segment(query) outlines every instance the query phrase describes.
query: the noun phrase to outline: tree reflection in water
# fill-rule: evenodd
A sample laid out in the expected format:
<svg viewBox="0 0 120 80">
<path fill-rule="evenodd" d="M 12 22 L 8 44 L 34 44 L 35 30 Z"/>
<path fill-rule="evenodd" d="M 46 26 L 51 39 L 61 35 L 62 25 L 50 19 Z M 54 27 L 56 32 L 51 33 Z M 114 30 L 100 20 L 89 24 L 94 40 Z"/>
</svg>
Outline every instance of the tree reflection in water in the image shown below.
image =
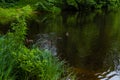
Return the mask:
<svg viewBox="0 0 120 80">
<path fill-rule="evenodd" d="M 33 21 L 31 21 L 30 26 L 32 33 L 31 31 L 31 35 L 35 34 L 40 34 L 36 42 L 37 43 L 39 44 L 37 45 L 45 49 L 47 49 L 46 48 L 50 50 L 54 49 L 53 51 L 63 59 L 67 61 L 71 66 L 75 67 L 75 71 L 80 73 L 79 77 L 80 79 L 81 80 L 120 80 L 119 75 L 120 77 L 120 60 L 119 62 L 120 57 L 118 57 L 120 53 L 120 25 L 119 20 L 120 22 L 120 15 L 119 17 L 120 12 L 118 13 L 116 13 L 112 12 L 107 14 L 103 13 L 77 13 L 73 14 L 63 13 L 60 15 L 49 15 L 39 16 L 37 22 Z M 45 21 L 39 21 L 44 19 L 45 17 Z M 51 33 L 54 33 L 52 36 Z M 113 50 L 116 49 L 117 49 L 117 51 Z M 116 55 L 117 57 L 113 56 Z M 98 75 L 93 75 L 96 74 Z"/>
</svg>

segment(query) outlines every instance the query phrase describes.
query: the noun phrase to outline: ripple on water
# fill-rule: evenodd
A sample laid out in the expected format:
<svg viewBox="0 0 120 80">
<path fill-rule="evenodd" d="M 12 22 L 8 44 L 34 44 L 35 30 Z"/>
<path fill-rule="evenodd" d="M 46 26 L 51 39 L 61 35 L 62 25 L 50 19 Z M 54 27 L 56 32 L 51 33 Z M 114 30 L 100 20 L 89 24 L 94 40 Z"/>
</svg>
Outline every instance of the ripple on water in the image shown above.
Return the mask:
<svg viewBox="0 0 120 80">
<path fill-rule="evenodd" d="M 108 70 L 108 71 L 102 73 L 98 75 L 98 78 L 101 80 L 120 80 L 120 73 L 119 73 L 116 71 L 112 71 Z"/>
</svg>

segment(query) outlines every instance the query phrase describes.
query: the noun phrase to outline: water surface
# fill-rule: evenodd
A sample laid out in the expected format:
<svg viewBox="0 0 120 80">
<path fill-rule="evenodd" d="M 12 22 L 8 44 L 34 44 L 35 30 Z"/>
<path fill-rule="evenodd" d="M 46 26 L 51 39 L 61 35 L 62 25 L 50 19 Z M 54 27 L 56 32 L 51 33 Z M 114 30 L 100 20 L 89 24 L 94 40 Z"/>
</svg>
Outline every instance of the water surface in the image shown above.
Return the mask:
<svg viewBox="0 0 120 80">
<path fill-rule="evenodd" d="M 34 19 L 30 21 L 29 28 L 29 32 L 28 34 L 30 39 L 34 39 L 35 43 L 34 44 L 38 45 L 40 48 L 49 50 L 54 54 L 52 55 L 57 55 L 68 62 L 73 68 L 73 70 L 77 72 L 79 80 L 120 80 L 120 21 L 120 12 L 105 12 L 107 13 L 101 12 L 85 13 L 80 12 L 82 13 L 62 13 L 58 15 L 48 14 L 38 14 Z"/>
</svg>

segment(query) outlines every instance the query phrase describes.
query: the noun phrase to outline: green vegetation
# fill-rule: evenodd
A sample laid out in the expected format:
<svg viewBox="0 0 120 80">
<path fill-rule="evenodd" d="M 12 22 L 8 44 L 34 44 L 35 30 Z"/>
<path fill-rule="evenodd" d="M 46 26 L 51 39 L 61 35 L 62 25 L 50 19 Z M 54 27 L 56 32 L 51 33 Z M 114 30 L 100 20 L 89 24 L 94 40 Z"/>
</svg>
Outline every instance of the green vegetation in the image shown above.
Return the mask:
<svg viewBox="0 0 120 80">
<path fill-rule="evenodd" d="M 66 80 L 66 78 L 70 78 L 71 80 L 75 80 L 75 77 L 68 71 L 67 67 L 65 67 L 64 61 L 60 61 L 57 57 L 53 56 L 52 55 L 49 51 L 42 51 L 37 48 L 28 49 L 24 44 L 25 37 L 27 28 L 26 27 L 25 19 L 23 15 L 21 18 L 17 17 L 17 19 L 15 23 L 12 23 L 12 32 L 8 32 L 7 34 L 0 37 L 0 71 L 0 80 L 63 80 L 61 79 Z"/>
<path fill-rule="evenodd" d="M 55 7 L 55 0 L 23 0 L 25 1 L 21 0 L 10 0 L 12 1 L 8 0 L 9 1 L 5 0 L 0 0 L 1 3 L 0 4 L 1 7 L 4 8 L 9 8 L 10 7 L 15 8 L 19 8 L 24 6 L 29 5 L 35 10 L 39 11 L 50 12 L 54 13 L 55 12 L 60 12 L 60 7 L 59 9 L 56 5 Z"/>
<path fill-rule="evenodd" d="M 75 75 L 71 72 L 68 66 L 66 66 L 64 61 L 60 61 L 58 57 L 54 56 L 52 56 L 50 52 L 41 50 L 35 47 L 33 47 L 30 49 L 25 46 L 25 37 L 27 34 L 27 28 L 26 19 L 30 18 L 34 13 L 40 13 L 44 12 L 49 13 L 59 13 L 62 11 L 73 11 L 88 10 L 103 9 L 107 10 L 112 9 L 119 8 L 120 4 L 120 0 L 23 0 L 0 0 L 0 24 L 11 24 L 11 29 L 4 35 L 0 34 L 0 80 L 64 80 L 68 79 L 72 80 L 76 80 L 76 79 Z M 46 25 L 48 26 L 47 29 L 57 33 L 59 32 L 63 34 L 65 33 L 67 36 L 66 32 L 68 32 L 65 30 L 66 26 L 77 26 L 76 23 L 84 23 L 84 20 L 89 19 L 87 23 L 89 23 L 92 25 L 86 25 L 88 24 L 84 25 L 89 27 L 82 28 L 85 30 L 79 33 L 78 34 L 79 30 L 78 28 L 78 32 L 71 28 L 68 28 L 69 32 L 70 30 L 72 34 L 73 33 L 71 41 L 67 44 L 73 45 L 78 49 L 79 52 L 86 56 L 87 51 L 89 51 L 91 43 L 91 42 L 94 38 L 94 37 L 98 35 L 96 26 L 92 23 L 91 23 L 95 17 L 96 14 L 90 15 L 85 14 L 81 15 L 87 17 L 81 17 L 79 14 L 68 18 L 70 16 L 62 15 L 67 18 L 65 19 L 67 20 L 62 21 L 62 16 L 54 15 L 49 15 L 49 17 L 54 17 L 49 20 L 51 24 L 50 26 L 47 21 Z M 80 45 L 84 44 L 79 42 L 84 42 L 86 40 L 87 43 L 82 46 Z M 88 33 L 87 33 L 89 29 L 90 37 L 92 37 L 93 38 L 89 38 Z M 83 39 L 74 36 L 76 35 L 76 36 L 80 35 Z M 44 17 L 45 18 L 40 21 L 42 22 L 46 19 L 48 18 Z M 65 23 L 66 25 L 65 26 L 61 25 L 61 23 Z M 82 20 L 77 20 L 78 18 L 79 16 Z M 115 26 L 119 24 L 116 20 L 116 22 Z M 75 44 L 77 44 L 78 43 L 82 44 L 75 46 Z M 84 52 L 82 48 L 86 48 Z M 68 55 L 72 54 L 69 51 Z M 59 27 L 56 26 L 60 23 Z M 52 25 L 55 28 L 51 28 Z M 117 28 L 113 29 L 117 31 Z M 70 51 L 69 49 L 73 49 L 69 47 L 68 49 Z"/>
<path fill-rule="evenodd" d="M 7 9 L 0 8 L 0 12 L 1 10 L 0 15 L 0 23 L 3 24 L 14 21 L 16 17 L 18 17 L 22 15 L 28 18 L 29 16 L 30 18 L 30 14 L 31 15 L 33 10 L 32 10 L 31 6 L 27 5 L 27 6 L 20 8 L 15 8 L 17 9 L 11 8 L 7 8 L 9 9 L 5 8 Z"/>
<path fill-rule="evenodd" d="M 120 5 L 120 0 L 62 0 L 64 5 L 65 6 L 67 6 L 64 8 L 68 8 L 72 7 L 74 9 L 73 7 L 76 7 L 78 11 L 79 10 L 87 10 L 85 9 L 89 10 L 100 9 L 114 9 L 119 7 Z"/>
<path fill-rule="evenodd" d="M 52 13 L 56 12 L 60 12 L 60 9 L 57 7 L 55 5 L 54 7 L 52 2 L 48 2 L 52 4 L 49 4 L 48 6 L 47 1 L 29 0 L 25 0 L 24 2 L 21 0 L 0 0 L 0 20 L 0 24 L 11 24 L 10 31 L 4 35 L 0 35 L 0 75 L 0 80 L 65 80 L 69 78 L 72 80 L 75 80 L 75 76 L 71 73 L 68 67 L 66 66 L 64 61 L 60 61 L 56 56 L 52 56 L 52 55 L 49 51 L 45 51 L 39 50 L 40 49 L 34 47 L 31 49 L 29 49 L 24 45 L 26 33 L 27 31 L 27 25 L 25 19 L 26 19 L 32 16 L 35 11 L 35 10 L 40 11 L 52 12 Z"/>
<path fill-rule="evenodd" d="M 120 0 L 23 0 L 25 1 L 21 0 L 0 0 L 0 5 L 2 8 L 15 7 L 13 8 L 18 7 L 22 7 L 28 5 L 28 4 L 34 8 L 34 10 L 41 11 L 45 11 L 55 13 L 61 12 L 61 10 L 66 11 L 75 11 L 84 10 L 88 10 L 103 9 L 109 9 L 107 10 L 111 9 L 115 9 L 120 7 Z"/>
</svg>

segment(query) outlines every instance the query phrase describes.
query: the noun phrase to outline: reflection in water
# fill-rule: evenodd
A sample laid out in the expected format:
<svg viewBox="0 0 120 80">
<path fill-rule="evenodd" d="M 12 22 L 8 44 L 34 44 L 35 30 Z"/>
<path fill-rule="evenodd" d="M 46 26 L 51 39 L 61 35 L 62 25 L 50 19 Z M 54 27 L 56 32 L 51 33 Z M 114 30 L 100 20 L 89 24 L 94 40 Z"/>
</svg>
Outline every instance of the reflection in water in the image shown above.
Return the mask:
<svg viewBox="0 0 120 80">
<path fill-rule="evenodd" d="M 109 69 L 106 71 L 98 74 L 98 78 L 101 80 L 120 80 L 120 58 L 118 58 L 114 57 L 115 60 L 113 60 L 114 62 L 114 69 L 113 70 Z"/>
<path fill-rule="evenodd" d="M 35 37 L 35 35 L 39 35 L 37 38 L 36 42 L 42 48 L 51 50 L 54 53 L 60 56 L 68 62 L 78 74 L 79 80 L 115 80 L 119 79 L 120 80 L 119 76 L 120 76 L 120 29 L 120 25 L 119 20 L 120 22 L 120 17 L 119 12 L 115 12 L 103 13 L 94 12 L 96 13 L 77 13 L 73 14 L 63 13 L 60 15 L 42 14 L 34 20 L 30 22 L 29 27 L 30 25 L 30 29 L 29 34 L 31 38 Z M 51 36 L 51 33 L 55 33 L 53 34 Z"/>
<path fill-rule="evenodd" d="M 9 26 L 8 24 L 4 25 L 0 24 L 0 34 L 4 34 L 8 32 Z"/>
<path fill-rule="evenodd" d="M 99 79 L 102 80 L 120 80 L 120 76 L 119 73 L 118 75 L 116 71 L 112 71 L 106 75 L 105 78 Z M 100 76 L 97 77 L 100 78 Z"/>
<path fill-rule="evenodd" d="M 37 46 L 41 49 L 45 50 L 49 50 L 53 55 L 57 55 L 56 41 L 56 38 L 54 33 L 50 33 L 52 34 L 38 34 L 36 40 L 34 44 L 34 46 Z"/>
</svg>

